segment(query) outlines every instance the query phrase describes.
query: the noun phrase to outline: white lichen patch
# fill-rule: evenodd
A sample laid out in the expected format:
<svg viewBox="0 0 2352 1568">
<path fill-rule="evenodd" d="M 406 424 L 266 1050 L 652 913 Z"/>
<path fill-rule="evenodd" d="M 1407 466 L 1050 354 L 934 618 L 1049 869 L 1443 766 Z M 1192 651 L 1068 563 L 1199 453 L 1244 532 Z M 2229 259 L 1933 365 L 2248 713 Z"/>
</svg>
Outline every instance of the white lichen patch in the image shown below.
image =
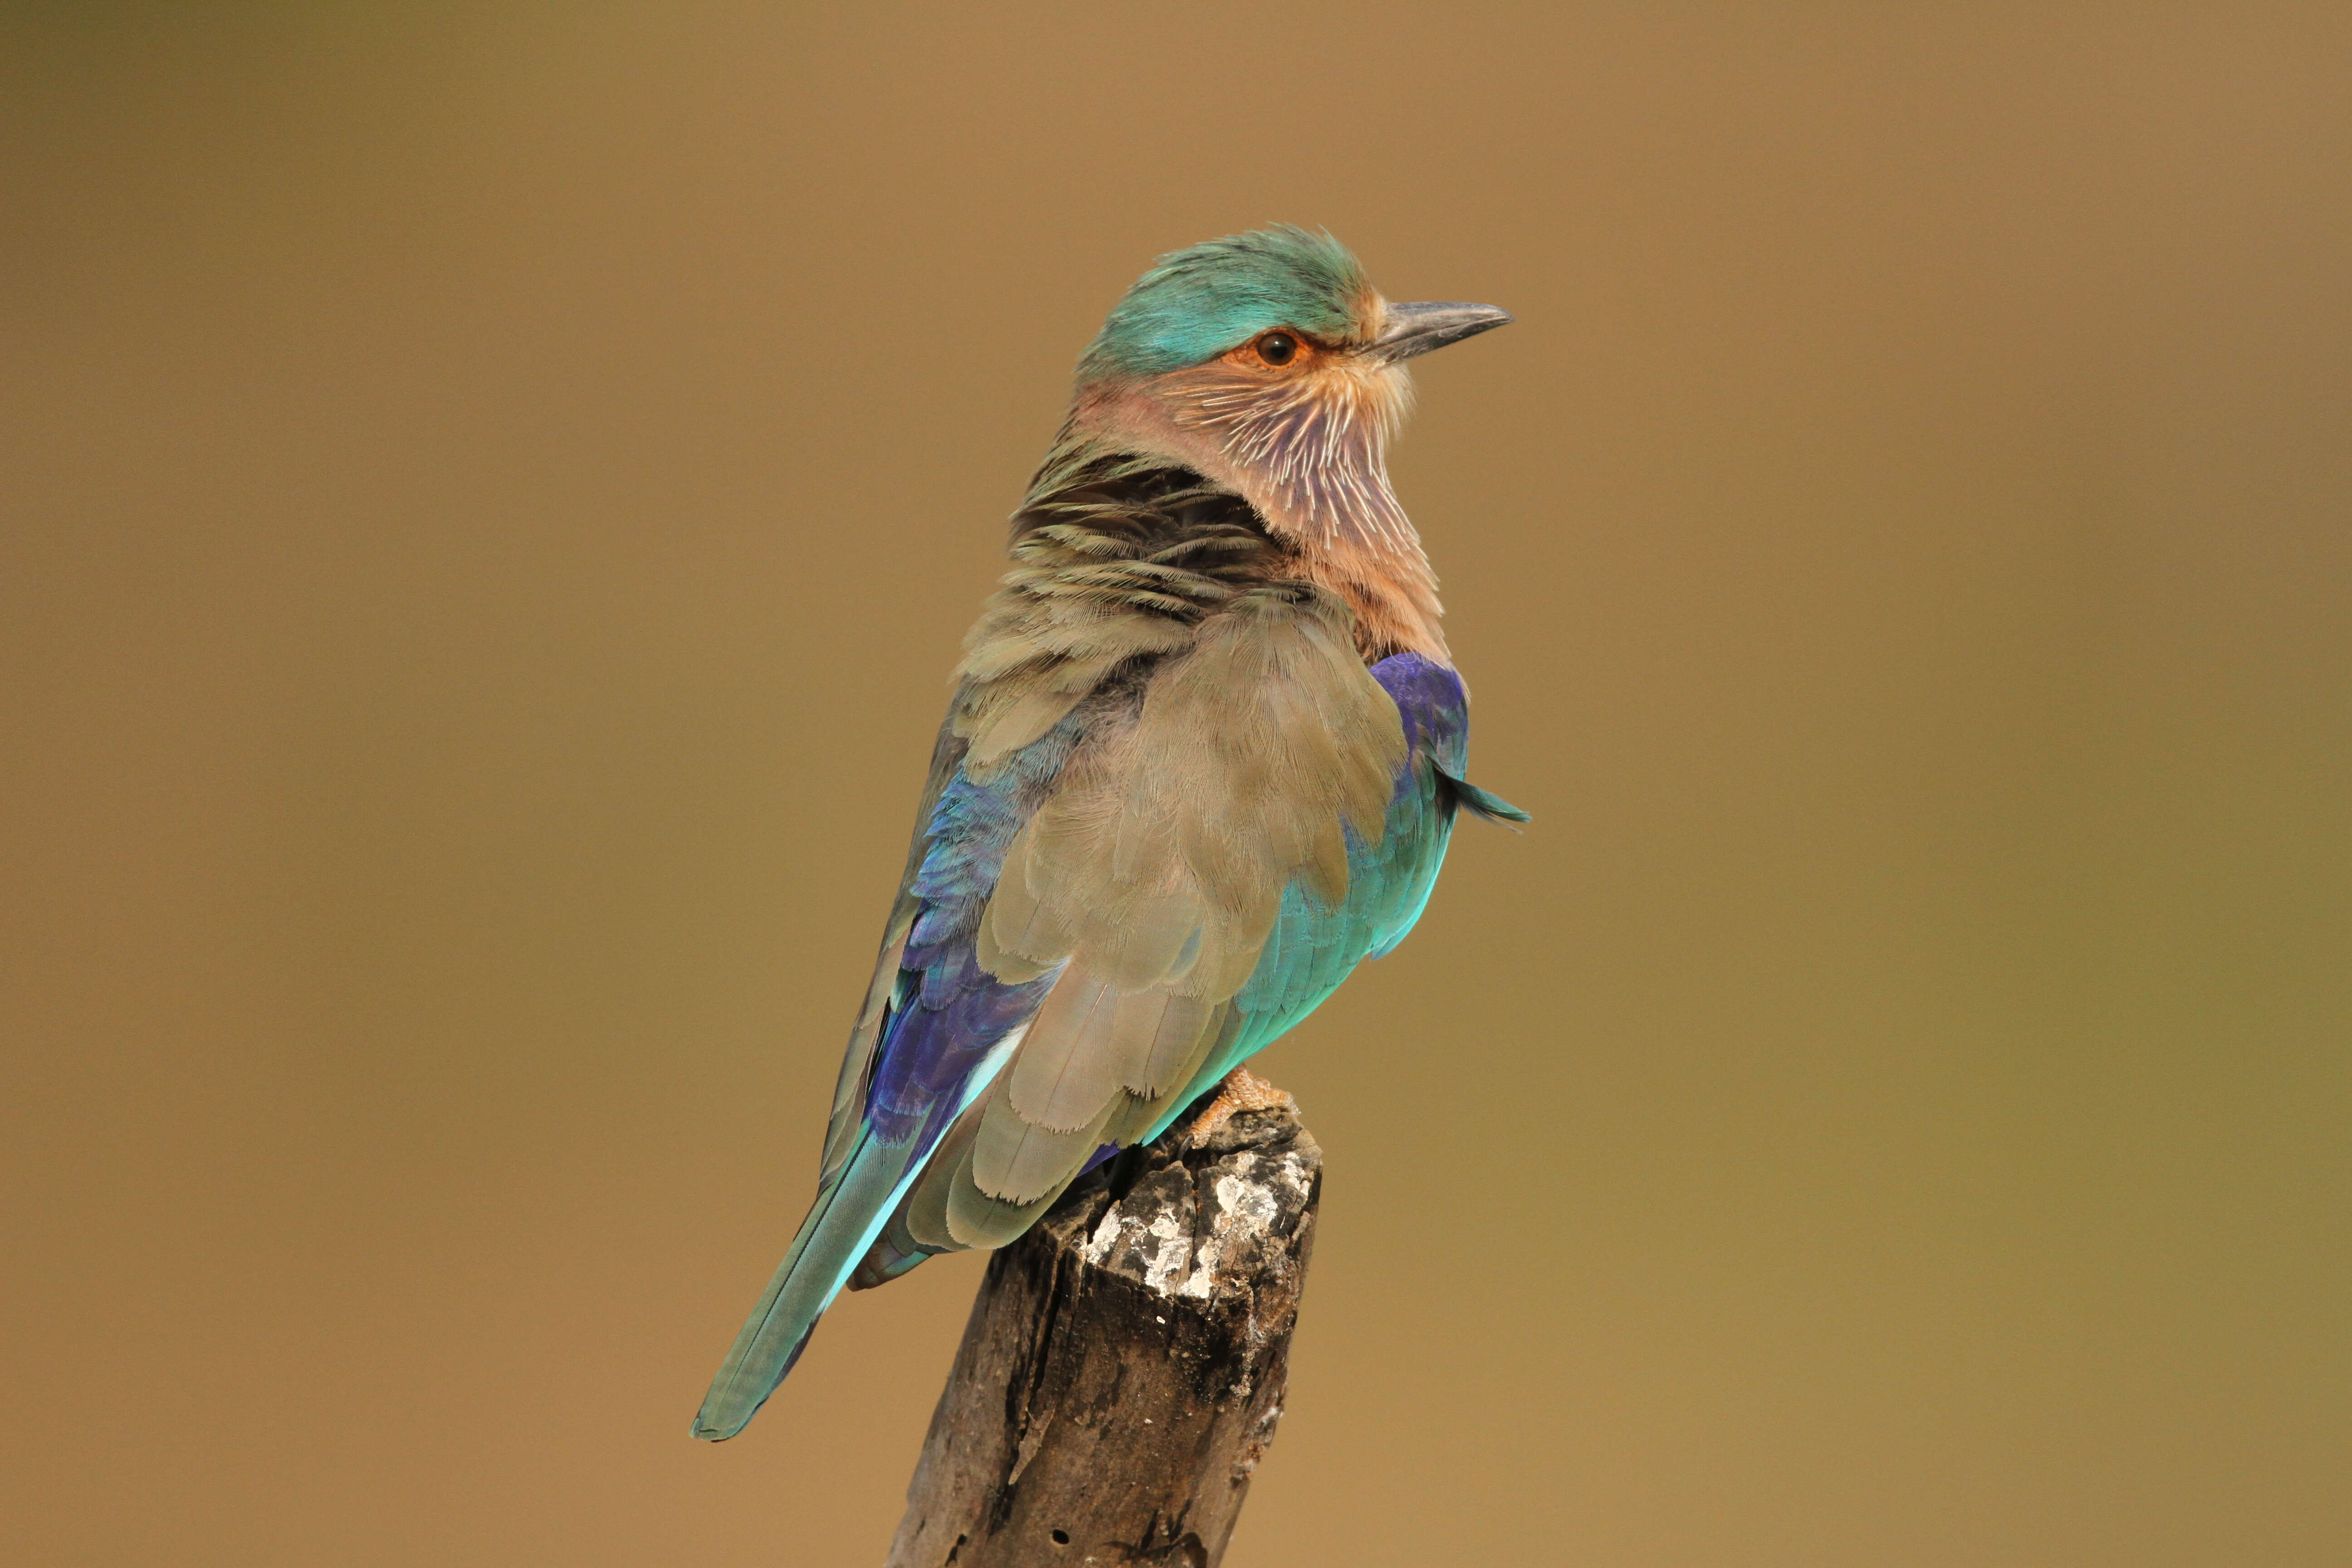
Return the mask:
<svg viewBox="0 0 2352 1568">
<path fill-rule="evenodd" d="M 1146 1266 L 1144 1282 L 1147 1287 L 1162 1295 L 1172 1294 L 1172 1285 L 1184 1274 L 1191 1248 L 1191 1237 L 1172 1215 L 1164 1212 L 1153 1217 L 1148 1232 L 1157 1244 Z"/>
<path fill-rule="evenodd" d="M 1257 1154 L 1238 1154 L 1233 1161 L 1233 1173 L 1218 1176 L 1213 1188 L 1208 1226 L 1192 1256 L 1192 1270 L 1175 1292 L 1206 1301 L 1216 1290 L 1216 1273 L 1227 1258 L 1251 1250 L 1251 1245 L 1269 1233 L 1282 1208 L 1267 1181 L 1267 1174 L 1278 1179 L 1283 1171 L 1261 1172 L 1267 1162 Z"/>
<path fill-rule="evenodd" d="M 1171 1295 L 1190 1269 L 1192 1251 L 1189 1192 L 1181 1204 L 1151 1203 L 1151 1199 L 1171 1196 L 1153 1187 L 1131 1193 L 1129 1202 L 1112 1205 L 1097 1224 L 1080 1252 L 1087 1261 L 1137 1279 L 1160 1295 Z M 1134 1213 L 1135 1206 L 1149 1206 L 1149 1214 Z"/>
<path fill-rule="evenodd" d="M 1113 1204 L 1105 1213 L 1081 1251 L 1081 1256 L 1089 1263 L 1099 1266 L 1105 1262 L 1121 1232 L 1123 1216 L 1119 1205 Z"/>
<path fill-rule="evenodd" d="M 1226 1156 L 1202 1190 L 1177 1169 L 1143 1183 L 1104 1213 L 1078 1249 L 1085 1261 L 1135 1279 L 1160 1296 L 1204 1300 L 1214 1297 L 1229 1273 L 1249 1270 L 1284 1213 L 1301 1210 L 1311 1194 L 1314 1173 L 1310 1159 L 1294 1148 L 1276 1155 L 1245 1149 Z"/>
</svg>

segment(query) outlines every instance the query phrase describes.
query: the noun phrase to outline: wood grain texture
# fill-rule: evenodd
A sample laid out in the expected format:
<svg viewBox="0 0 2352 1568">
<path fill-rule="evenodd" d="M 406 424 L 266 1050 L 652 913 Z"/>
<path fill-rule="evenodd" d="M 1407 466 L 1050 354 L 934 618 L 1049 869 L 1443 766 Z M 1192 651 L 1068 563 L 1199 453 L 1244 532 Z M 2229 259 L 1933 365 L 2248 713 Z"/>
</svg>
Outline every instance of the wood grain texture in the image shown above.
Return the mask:
<svg viewBox="0 0 2352 1568">
<path fill-rule="evenodd" d="M 892 1568 L 1010 1568 L 1013 1565 L 1152 1563 L 1212 1568 L 1222 1559 L 1255 1471 L 1281 1415 L 1289 1342 L 1310 1253 L 1322 1152 L 1291 1110 L 1241 1113 L 1198 1150 L 1185 1146 L 1183 1125 L 1082 1179 L 1031 1232 L 992 1259 L 908 1490 L 908 1506 L 887 1559 Z"/>
</svg>

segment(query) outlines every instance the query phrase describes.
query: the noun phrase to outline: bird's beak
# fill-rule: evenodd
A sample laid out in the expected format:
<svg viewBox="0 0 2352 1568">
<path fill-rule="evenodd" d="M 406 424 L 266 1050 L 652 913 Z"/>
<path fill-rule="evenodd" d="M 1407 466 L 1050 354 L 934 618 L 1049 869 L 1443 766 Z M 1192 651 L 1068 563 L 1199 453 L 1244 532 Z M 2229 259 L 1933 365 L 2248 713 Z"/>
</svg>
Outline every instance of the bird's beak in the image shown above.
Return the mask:
<svg viewBox="0 0 2352 1568">
<path fill-rule="evenodd" d="M 1388 305 L 1384 330 L 1362 353 L 1379 363 L 1406 360 L 1512 321 L 1510 313 L 1490 305 L 1455 302 L 1415 302 Z"/>
</svg>

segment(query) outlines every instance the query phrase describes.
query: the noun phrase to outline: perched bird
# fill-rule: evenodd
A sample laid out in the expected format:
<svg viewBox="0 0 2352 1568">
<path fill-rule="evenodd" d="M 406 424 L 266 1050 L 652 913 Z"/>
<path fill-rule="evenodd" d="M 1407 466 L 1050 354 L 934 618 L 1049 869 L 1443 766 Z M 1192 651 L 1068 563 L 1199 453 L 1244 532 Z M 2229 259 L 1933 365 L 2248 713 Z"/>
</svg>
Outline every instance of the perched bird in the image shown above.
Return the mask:
<svg viewBox="0 0 2352 1568">
<path fill-rule="evenodd" d="M 815 1203 L 719 1370 L 692 1430 L 713 1441 L 739 1433 L 787 1374 L 839 1290 L 880 1285 L 940 1251 L 1003 1246 L 1022 1235 L 1079 1173 L 1121 1148 L 1153 1139 L 1213 1089 L 1200 1127 L 1286 1099 L 1240 1066 L 1408 932 L 1429 897 L 1458 809 L 1518 823 L 1526 814 L 1465 781 L 1465 696 L 1440 632 L 1435 577 L 1386 476 L 1384 449 L 1411 397 L 1405 361 L 1512 320 L 1486 304 L 1385 302 L 1348 250 L 1328 235 L 1280 226 L 1162 256 L 1123 296 L 1079 363 L 1070 413 L 1012 521 L 1012 569 L 970 634 L 878 962 L 837 1082 Z"/>
</svg>

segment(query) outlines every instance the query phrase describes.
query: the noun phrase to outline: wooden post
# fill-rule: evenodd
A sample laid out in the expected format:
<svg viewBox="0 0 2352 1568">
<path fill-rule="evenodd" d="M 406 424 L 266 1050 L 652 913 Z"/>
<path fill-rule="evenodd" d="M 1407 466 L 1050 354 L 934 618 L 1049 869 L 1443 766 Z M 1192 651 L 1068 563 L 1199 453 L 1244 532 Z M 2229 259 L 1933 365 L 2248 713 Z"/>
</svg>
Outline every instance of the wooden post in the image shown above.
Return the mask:
<svg viewBox="0 0 2352 1568">
<path fill-rule="evenodd" d="M 1185 1146 L 1183 1126 L 1082 1179 L 1029 1234 L 992 1259 L 908 1490 L 909 1503 L 888 1557 L 889 1568 L 1014 1568 L 1143 1563 L 1213 1568 L 1222 1560 L 1255 1469 L 1282 1413 L 1288 1345 L 1310 1250 L 1322 1153 L 1292 1110 L 1239 1113 L 1199 1150 Z"/>
</svg>

